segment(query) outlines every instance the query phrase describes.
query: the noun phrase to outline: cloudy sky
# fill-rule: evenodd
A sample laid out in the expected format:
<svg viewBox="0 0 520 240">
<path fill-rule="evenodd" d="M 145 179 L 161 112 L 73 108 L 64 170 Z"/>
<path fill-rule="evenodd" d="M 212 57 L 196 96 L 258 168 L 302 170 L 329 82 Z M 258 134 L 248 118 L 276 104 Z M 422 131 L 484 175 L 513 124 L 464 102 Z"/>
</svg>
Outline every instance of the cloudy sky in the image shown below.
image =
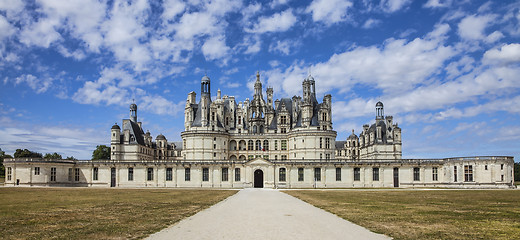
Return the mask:
<svg viewBox="0 0 520 240">
<path fill-rule="evenodd" d="M 260 71 L 263 84 L 274 88 L 275 99 L 301 94 L 301 81 L 310 73 L 315 77 L 318 99 L 329 93 L 333 96 L 333 127 L 338 133 L 338 140 L 344 140 L 353 129 L 359 134 L 363 124 L 374 122 L 375 103 L 380 100 L 385 104 L 385 114 L 392 115 L 403 131 L 403 158 L 428 158 L 481 155 L 508 155 L 520 158 L 520 2 L 512 0 L 480 1 L 442 0 L 315 0 L 311 1 L 289 0 L 259 1 L 224 0 L 207 1 L 153 0 L 69 0 L 37 0 L 33 1 L 7 0 L 0 3 L 0 148 L 11 155 L 18 147 L 43 153 L 52 152 L 87 160 L 97 144 L 109 144 L 110 127 L 128 117 L 128 107 L 134 99 L 139 108 L 138 115 L 144 129 L 155 135 L 162 133 L 171 141 L 179 141 L 183 125 L 183 111 L 188 92 L 196 91 L 200 97 L 200 80 L 206 72 L 211 79 L 213 97 L 220 88 L 223 95 L 235 96 L 239 102 L 251 97 L 255 71 Z"/>
</svg>

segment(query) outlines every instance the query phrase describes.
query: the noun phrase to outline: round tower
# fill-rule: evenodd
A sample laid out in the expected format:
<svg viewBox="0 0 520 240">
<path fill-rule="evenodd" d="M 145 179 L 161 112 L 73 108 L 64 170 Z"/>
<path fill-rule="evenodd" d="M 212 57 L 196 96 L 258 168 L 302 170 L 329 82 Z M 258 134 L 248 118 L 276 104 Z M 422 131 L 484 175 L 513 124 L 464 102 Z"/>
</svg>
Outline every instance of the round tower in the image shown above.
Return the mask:
<svg viewBox="0 0 520 240">
<path fill-rule="evenodd" d="M 379 101 L 376 104 L 376 120 L 382 120 L 384 117 L 384 112 L 383 103 Z"/>
<path fill-rule="evenodd" d="M 137 105 L 134 103 L 133 102 L 130 106 L 130 120 L 134 122 L 137 122 Z"/>
</svg>

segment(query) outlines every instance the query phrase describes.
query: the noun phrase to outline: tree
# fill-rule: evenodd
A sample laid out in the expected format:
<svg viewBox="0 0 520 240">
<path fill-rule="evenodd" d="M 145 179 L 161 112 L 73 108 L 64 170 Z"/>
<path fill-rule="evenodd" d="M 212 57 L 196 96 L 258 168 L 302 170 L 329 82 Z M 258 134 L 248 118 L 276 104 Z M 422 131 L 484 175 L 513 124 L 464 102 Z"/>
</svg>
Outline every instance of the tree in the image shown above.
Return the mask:
<svg viewBox="0 0 520 240">
<path fill-rule="evenodd" d="M 514 178 L 516 182 L 519 182 L 520 180 L 520 162 L 515 162 L 514 165 Z"/>
<path fill-rule="evenodd" d="M 33 152 L 27 149 L 16 149 L 15 153 L 14 154 L 14 158 L 42 158 L 42 154 L 41 153 Z"/>
<path fill-rule="evenodd" d="M 67 160 L 77 160 L 74 156 L 70 156 L 65 159 Z"/>
<path fill-rule="evenodd" d="M 0 147 L 0 176 L 5 176 L 5 168 L 3 164 L 3 161 L 5 157 L 6 159 L 5 153 Z"/>
<path fill-rule="evenodd" d="M 110 152 L 111 154 L 110 148 L 105 145 L 98 145 L 94 151 L 93 152 L 92 156 L 92 160 L 109 160 L 110 158 Z"/>
<path fill-rule="evenodd" d="M 46 159 L 62 159 L 62 156 L 59 154 L 55 152 L 51 154 L 50 153 L 46 153 L 43 158 Z"/>
</svg>

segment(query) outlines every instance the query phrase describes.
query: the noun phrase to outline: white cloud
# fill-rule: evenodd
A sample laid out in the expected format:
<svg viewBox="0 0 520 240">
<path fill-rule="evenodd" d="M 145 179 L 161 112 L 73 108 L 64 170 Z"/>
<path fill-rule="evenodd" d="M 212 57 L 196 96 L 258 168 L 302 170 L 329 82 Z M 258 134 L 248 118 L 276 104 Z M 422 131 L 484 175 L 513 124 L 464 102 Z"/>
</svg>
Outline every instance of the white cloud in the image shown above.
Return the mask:
<svg viewBox="0 0 520 240">
<path fill-rule="evenodd" d="M 245 45 L 246 49 L 244 52 L 244 54 L 254 54 L 258 53 L 261 49 L 261 45 L 262 41 L 261 42 L 260 37 L 255 35 L 254 37 L 245 37 L 243 45 Z"/>
<path fill-rule="evenodd" d="M 458 25 L 458 33 L 461 38 L 468 40 L 481 40 L 486 37 L 484 32 L 487 27 L 496 19 L 496 15 L 485 15 L 479 16 L 475 15 L 471 15 L 462 19 Z"/>
<path fill-rule="evenodd" d="M 270 5 L 270 8 L 274 8 L 282 5 L 286 5 L 290 0 L 274 0 L 270 3 L 269 7 Z"/>
<path fill-rule="evenodd" d="M 163 3 L 163 12 L 161 16 L 165 21 L 171 20 L 184 11 L 186 7 L 185 3 L 179 0 L 165 0 Z"/>
<path fill-rule="evenodd" d="M 75 59 L 76 60 L 81 60 L 85 58 L 86 56 L 84 52 L 79 49 L 76 49 L 76 50 L 72 52 L 65 48 L 64 46 L 60 45 L 57 48 L 59 53 L 61 54 L 65 57 L 71 57 Z"/>
<path fill-rule="evenodd" d="M 259 33 L 274 32 L 283 32 L 288 30 L 297 22 L 297 17 L 293 13 L 291 8 L 282 12 L 273 14 L 272 16 L 266 17 L 260 17 L 257 22 L 252 29 L 246 29 L 247 32 Z"/>
<path fill-rule="evenodd" d="M 349 0 L 313 0 L 313 2 L 309 5 L 305 11 L 307 13 L 312 13 L 312 17 L 313 21 L 318 22 L 322 22 L 329 25 L 347 20 L 347 10 L 353 6 L 353 2 Z"/>
<path fill-rule="evenodd" d="M 493 43 L 503 38 L 505 36 L 499 31 L 494 31 L 494 32 L 487 36 L 484 40 L 485 42 L 489 43 Z"/>
<path fill-rule="evenodd" d="M 381 20 L 371 18 L 369 19 L 363 24 L 362 28 L 367 29 L 369 29 L 374 27 L 380 24 L 381 22 Z"/>
<path fill-rule="evenodd" d="M 439 8 L 450 7 L 452 4 L 453 0 L 428 0 L 428 2 L 423 5 L 424 7 L 431 8 Z"/>
<path fill-rule="evenodd" d="M 67 30 L 74 37 L 82 40 L 91 51 L 97 52 L 102 44 L 102 37 L 99 28 L 105 17 L 106 6 L 105 3 L 94 0 L 62 1 L 50 0 L 40 0 L 36 2 L 42 7 L 38 10 L 44 14 L 44 18 L 38 21 L 45 23 L 48 22 L 50 26 L 40 26 L 45 30 Z M 57 40 L 59 39 L 49 38 L 51 40 Z M 33 38 L 33 42 L 38 40 Z M 49 47 L 47 43 L 44 47 Z"/>
<path fill-rule="evenodd" d="M 280 53 L 284 55 L 288 55 L 292 52 L 290 51 L 293 50 L 299 46 L 300 44 L 301 46 L 301 41 L 297 41 L 291 40 L 287 39 L 289 40 L 281 40 L 283 41 L 277 40 L 277 41 L 270 44 L 269 48 L 269 52 L 278 53 Z"/>
<path fill-rule="evenodd" d="M 96 145 L 105 144 L 109 138 L 108 134 L 99 134 L 101 130 L 98 130 L 81 127 L 47 126 L 37 126 L 18 123 L 16 127 L 0 128 L 0 134 L 5 137 L 0 138 L 0 144 L 3 150 L 9 153 L 13 152 L 19 148 L 27 148 L 34 152 L 47 153 L 57 152 L 64 157 L 73 156 L 81 160 L 86 160 L 91 158 L 92 151 L 94 150 Z"/>
<path fill-rule="evenodd" d="M 47 91 L 52 84 L 53 80 L 54 79 L 42 77 L 37 77 L 31 74 L 24 74 L 14 79 L 14 84 L 16 85 L 24 83 L 26 84 L 37 93 L 43 93 Z"/>
<path fill-rule="evenodd" d="M 15 34 L 16 32 L 15 28 L 10 24 L 4 16 L 0 15 L 0 41 L 1 41 L 6 38 L 8 38 Z"/>
<path fill-rule="evenodd" d="M 59 21 L 56 19 L 43 19 L 34 23 L 30 26 L 24 28 L 20 34 L 20 41 L 25 44 L 29 46 L 37 46 L 45 48 L 49 48 L 50 44 L 54 42 L 62 39 L 61 35 L 55 30 L 55 26 L 59 25 Z"/>
<path fill-rule="evenodd" d="M 520 44 L 516 43 L 514 43 L 510 44 L 504 45 L 499 48 L 489 50 L 484 53 L 483 59 L 482 61 L 487 64 L 507 64 L 520 62 Z"/>
<path fill-rule="evenodd" d="M 317 93 L 323 93 L 335 88 L 341 91 L 349 91 L 354 85 L 359 84 L 380 89 L 385 93 L 397 94 L 406 92 L 427 80 L 431 76 L 440 71 L 446 61 L 457 54 L 451 46 L 444 46 L 445 33 L 449 30 L 449 25 L 437 25 L 435 29 L 424 38 L 417 38 L 411 41 L 407 41 L 403 39 L 387 39 L 382 46 L 355 47 L 345 52 L 334 54 L 327 61 L 315 64 L 311 68 L 316 81 L 321 82 L 317 87 Z M 297 88 L 295 88 L 305 76 L 308 68 L 301 63 L 296 63 L 285 70 L 274 70 L 269 76 L 269 82 L 283 82 L 283 90 L 290 95 L 296 94 Z"/>
<path fill-rule="evenodd" d="M 386 12 L 395 12 L 403 8 L 412 2 L 410 1 L 412 0 L 382 0 L 381 3 L 381 8 Z"/>
<path fill-rule="evenodd" d="M 229 57 L 229 52 L 230 48 L 226 45 L 224 36 L 214 36 L 206 40 L 202 47 L 202 51 L 204 55 L 207 60 L 224 59 Z"/>
</svg>

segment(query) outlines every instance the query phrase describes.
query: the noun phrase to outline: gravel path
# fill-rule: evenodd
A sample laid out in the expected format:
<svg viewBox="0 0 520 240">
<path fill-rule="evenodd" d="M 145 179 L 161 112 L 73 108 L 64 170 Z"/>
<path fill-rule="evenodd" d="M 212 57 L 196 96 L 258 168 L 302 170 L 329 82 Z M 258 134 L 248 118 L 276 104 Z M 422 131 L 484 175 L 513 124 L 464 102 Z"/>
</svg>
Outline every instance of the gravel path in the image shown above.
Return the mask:
<svg viewBox="0 0 520 240">
<path fill-rule="evenodd" d="M 244 189 L 229 198 L 174 225 L 150 236 L 146 239 L 181 239 L 185 240 L 196 239 L 389 239 L 389 237 L 371 232 L 364 228 L 349 222 L 323 210 L 317 208 L 298 199 L 276 190 L 268 189 Z"/>
</svg>

